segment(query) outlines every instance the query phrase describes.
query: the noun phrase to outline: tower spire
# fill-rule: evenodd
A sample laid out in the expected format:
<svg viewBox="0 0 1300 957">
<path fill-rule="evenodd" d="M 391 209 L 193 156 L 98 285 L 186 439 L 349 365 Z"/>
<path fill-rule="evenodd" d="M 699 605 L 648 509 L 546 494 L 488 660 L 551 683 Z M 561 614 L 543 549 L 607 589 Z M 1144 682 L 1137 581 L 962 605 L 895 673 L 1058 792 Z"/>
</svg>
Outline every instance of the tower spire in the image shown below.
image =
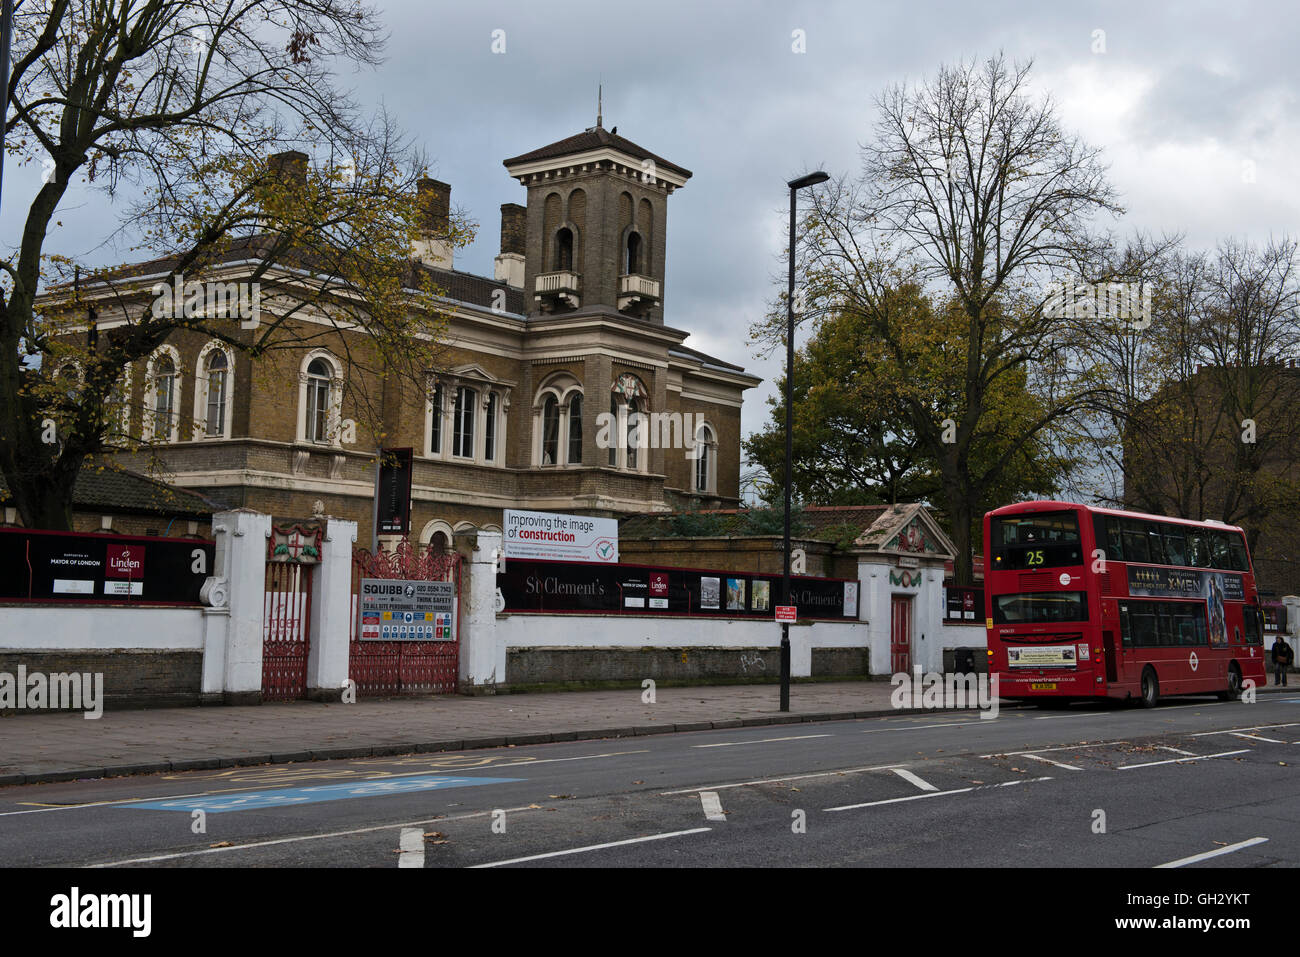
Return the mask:
<svg viewBox="0 0 1300 957">
<path fill-rule="evenodd" d="M 596 122 L 596 128 L 602 128 L 603 87 L 603 84 L 598 84 L 598 110 Z"/>
</svg>

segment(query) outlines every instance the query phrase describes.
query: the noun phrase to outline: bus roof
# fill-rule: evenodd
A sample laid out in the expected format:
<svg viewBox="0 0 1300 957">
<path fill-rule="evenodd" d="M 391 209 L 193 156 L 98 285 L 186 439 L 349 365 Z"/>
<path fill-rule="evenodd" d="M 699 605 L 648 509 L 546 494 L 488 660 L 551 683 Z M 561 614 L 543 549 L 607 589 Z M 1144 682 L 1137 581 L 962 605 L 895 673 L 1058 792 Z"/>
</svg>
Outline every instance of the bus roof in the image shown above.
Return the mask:
<svg viewBox="0 0 1300 957">
<path fill-rule="evenodd" d="M 1059 510 L 1063 508 L 1084 510 L 1090 513 L 1174 523 L 1205 528 L 1213 528 L 1243 532 L 1240 527 L 1215 520 L 1200 521 L 1084 504 L 1072 502 L 1051 500 L 1038 500 L 1027 502 L 1016 503 L 991 510 L 990 515 L 1016 514 L 1055 510 Z"/>
</svg>

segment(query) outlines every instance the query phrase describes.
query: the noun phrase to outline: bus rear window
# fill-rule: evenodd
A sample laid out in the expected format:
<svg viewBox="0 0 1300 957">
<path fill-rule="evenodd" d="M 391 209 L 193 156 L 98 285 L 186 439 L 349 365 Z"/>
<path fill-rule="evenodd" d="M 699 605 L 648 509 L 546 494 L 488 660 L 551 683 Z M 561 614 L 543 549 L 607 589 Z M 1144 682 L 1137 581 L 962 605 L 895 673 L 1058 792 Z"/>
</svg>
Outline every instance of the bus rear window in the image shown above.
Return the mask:
<svg viewBox="0 0 1300 957">
<path fill-rule="evenodd" d="M 1019 515 L 993 519 L 990 530 L 993 567 L 1001 569 L 1026 569 L 1082 565 L 1083 561 L 1077 514 L 1073 512 L 1054 512 Z"/>
<path fill-rule="evenodd" d="M 1080 622 L 1088 620 L 1086 592 L 1044 592 L 1040 593 L 1024 593 L 995 596 L 992 601 L 994 622 L 998 624 L 1037 624 L 1061 622 Z"/>
</svg>

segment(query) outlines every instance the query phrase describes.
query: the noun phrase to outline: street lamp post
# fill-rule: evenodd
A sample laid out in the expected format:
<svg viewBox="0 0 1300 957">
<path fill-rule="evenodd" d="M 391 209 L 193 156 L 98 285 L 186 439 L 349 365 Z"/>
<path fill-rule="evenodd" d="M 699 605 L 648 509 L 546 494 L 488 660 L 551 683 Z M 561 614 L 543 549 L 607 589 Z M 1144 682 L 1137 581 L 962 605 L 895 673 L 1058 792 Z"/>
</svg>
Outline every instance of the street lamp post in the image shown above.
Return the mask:
<svg viewBox="0 0 1300 957">
<path fill-rule="evenodd" d="M 785 606 L 791 606 L 791 547 L 790 543 L 792 440 L 793 371 L 794 351 L 794 322 L 796 193 L 800 189 L 824 182 L 830 177 L 826 172 L 816 171 L 789 182 L 790 198 L 789 225 L 789 264 L 788 275 L 785 398 L 784 516 L 784 546 L 783 597 Z M 788 712 L 791 670 L 791 653 L 788 621 L 782 621 L 781 652 L 780 712 Z"/>
</svg>

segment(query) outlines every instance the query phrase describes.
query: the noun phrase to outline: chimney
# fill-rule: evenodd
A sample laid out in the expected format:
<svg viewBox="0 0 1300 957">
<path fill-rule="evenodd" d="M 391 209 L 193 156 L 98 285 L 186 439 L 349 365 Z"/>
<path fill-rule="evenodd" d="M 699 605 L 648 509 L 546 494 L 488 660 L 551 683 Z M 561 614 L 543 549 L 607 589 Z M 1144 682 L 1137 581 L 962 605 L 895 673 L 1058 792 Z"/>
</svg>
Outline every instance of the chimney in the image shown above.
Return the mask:
<svg viewBox="0 0 1300 957">
<path fill-rule="evenodd" d="M 450 184 L 423 177 L 417 183 L 417 197 L 419 237 L 413 242 L 412 257 L 430 266 L 447 269 L 453 269 L 453 251 L 450 241 Z"/>
<path fill-rule="evenodd" d="M 495 261 L 494 276 L 497 281 L 505 282 L 510 287 L 522 289 L 524 284 L 524 275 L 526 244 L 526 211 L 523 206 L 513 203 L 506 203 L 501 205 L 501 250 Z"/>
<path fill-rule="evenodd" d="M 291 185 L 302 186 L 306 184 L 308 155 L 302 152 L 294 150 L 268 155 L 268 166 L 273 175 Z"/>
</svg>

